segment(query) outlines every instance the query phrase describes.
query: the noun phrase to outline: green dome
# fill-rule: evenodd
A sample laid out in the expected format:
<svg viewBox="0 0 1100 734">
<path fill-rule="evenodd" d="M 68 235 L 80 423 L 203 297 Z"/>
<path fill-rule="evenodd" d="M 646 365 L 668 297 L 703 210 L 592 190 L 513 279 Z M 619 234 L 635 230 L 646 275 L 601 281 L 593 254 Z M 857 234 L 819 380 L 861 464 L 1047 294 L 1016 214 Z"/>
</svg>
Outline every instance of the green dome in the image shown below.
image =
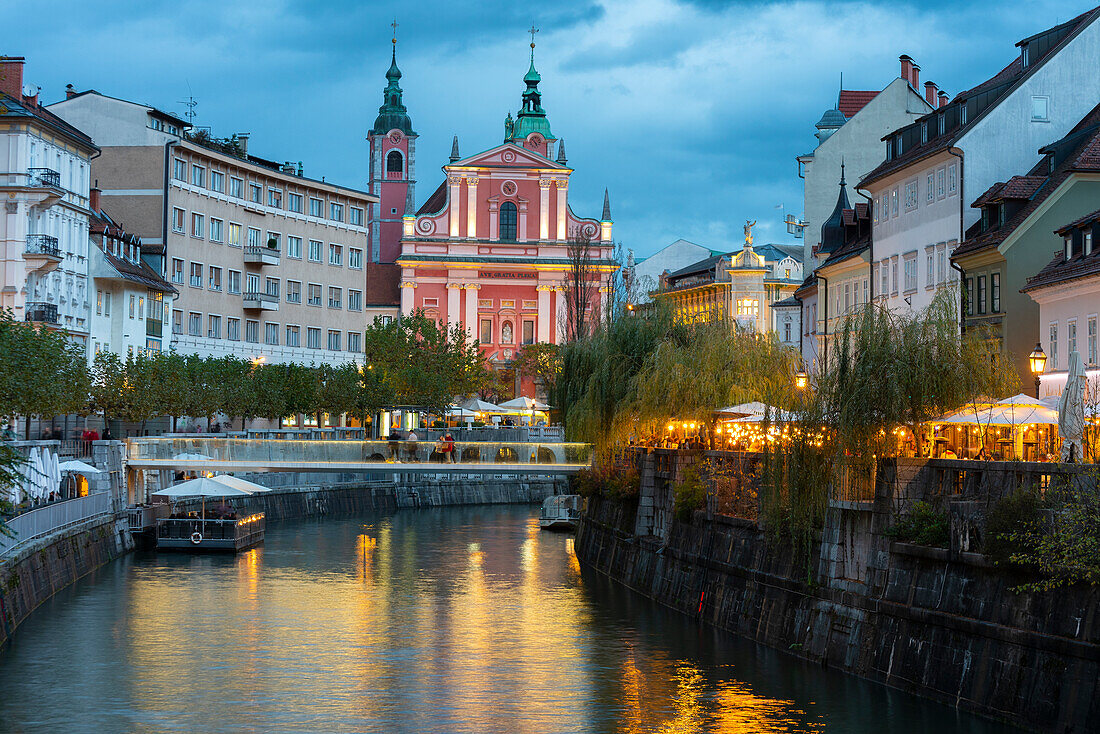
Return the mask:
<svg viewBox="0 0 1100 734">
<path fill-rule="evenodd" d="M 384 92 L 384 103 L 379 109 L 379 113 L 370 131 L 370 135 L 383 134 L 397 128 L 407 135 L 414 135 L 410 119 L 403 101 L 403 92 L 398 83 L 402 75 L 396 63 L 396 50 L 394 46 L 391 65 L 386 74 L 388 82 Z"/>
</svg>

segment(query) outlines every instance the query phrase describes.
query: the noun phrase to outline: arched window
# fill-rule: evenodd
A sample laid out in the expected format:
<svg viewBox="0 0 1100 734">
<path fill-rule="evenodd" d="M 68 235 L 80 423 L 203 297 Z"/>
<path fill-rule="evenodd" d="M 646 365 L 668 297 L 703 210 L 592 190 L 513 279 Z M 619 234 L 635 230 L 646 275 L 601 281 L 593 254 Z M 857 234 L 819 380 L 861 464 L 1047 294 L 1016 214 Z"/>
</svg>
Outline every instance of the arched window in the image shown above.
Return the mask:
<svg viewBox="0 0 1100 734">
<path fill-rule="evenodd" d="M 499 239 L 503 241 L 515 241 L 517 232 L 517 208 L 515 204 L 509 201 L 502 204 L 500 211 L 500 220 Z"/>
<path fill-rule="evenodd" d="M 397 173 L 399 174 L 403 172 L 403 159 L 401 154 L 398 151 L 394 150 L 387 155 L 387 173 Z"/>
</svg>

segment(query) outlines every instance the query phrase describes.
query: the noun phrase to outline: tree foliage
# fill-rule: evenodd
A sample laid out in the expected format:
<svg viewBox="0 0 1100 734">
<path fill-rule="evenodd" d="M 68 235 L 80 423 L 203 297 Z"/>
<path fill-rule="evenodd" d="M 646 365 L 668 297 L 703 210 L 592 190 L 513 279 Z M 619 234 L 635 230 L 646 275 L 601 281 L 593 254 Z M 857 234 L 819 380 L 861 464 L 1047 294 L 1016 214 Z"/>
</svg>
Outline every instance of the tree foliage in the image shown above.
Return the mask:
<svg viewBox="0 0 1100 734">
<path fill-rule="evenodd" d="M 0 414 L 11 416 L 18 415 L 51 415 L 83 412 L 87 405 L 89 382 L 83 347 L 71 341 L 64 332 L 48 328 L 37 328 L 28 323 L 16 321 L 9 311 L 0 312 Z"/>
</svg>

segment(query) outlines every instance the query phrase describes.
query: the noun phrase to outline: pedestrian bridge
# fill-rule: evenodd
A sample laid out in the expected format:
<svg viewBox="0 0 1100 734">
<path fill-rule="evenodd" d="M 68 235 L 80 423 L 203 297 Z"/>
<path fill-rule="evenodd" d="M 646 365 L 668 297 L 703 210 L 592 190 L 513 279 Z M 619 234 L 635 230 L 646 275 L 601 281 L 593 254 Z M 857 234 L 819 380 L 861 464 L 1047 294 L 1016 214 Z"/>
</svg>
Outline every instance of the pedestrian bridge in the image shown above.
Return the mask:
<svg viewBox="0 0 1100 734">
<path fill-rule="evenodd" d="M 591 466 L 592 445 L 579 443 L 494 442 L 456 442 L 452 463 L 436 452 L 434 441 L 385 441 L 218 438 L 141 438 L 127 439 L 128 466 L 133 469 L 197 472 L 383 472 L 438 475 L 489 474 L 567 475 Z"/>
</svg>

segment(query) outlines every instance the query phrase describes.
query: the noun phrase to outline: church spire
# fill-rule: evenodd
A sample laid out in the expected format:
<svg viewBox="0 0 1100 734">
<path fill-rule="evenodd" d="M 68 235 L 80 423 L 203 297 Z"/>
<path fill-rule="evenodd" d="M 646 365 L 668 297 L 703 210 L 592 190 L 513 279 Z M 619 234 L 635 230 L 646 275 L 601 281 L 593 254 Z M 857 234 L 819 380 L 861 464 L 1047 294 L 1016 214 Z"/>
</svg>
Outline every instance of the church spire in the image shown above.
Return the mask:
<svg viewBox="0 0 1100 734">
<path fill-rule="evenodd" d="M 531 51 L 529 68 L 524 77 L 526 88 L 522 95 L 521 107 L 510 131 L 506 123 L 506 141 L 523 144 L 532 134 L 537 133 L 541 138 L 541 142 L 535 145 L 534 150 L 546 156 L 548 152 L 546 141 L 551 141 L 556 139 L 552 133 L 545 111 L 541 105 L 541 93 L 538 88 L 541 77 L 534 65 L 534 36 L 540 30 L 533 26 L 528 31 L 531 35 L 530 47 Z"/>
<path fill-rule="evenodd" d="M 563 165 L 567 165 L 567 160 L 566 156 L 564 139 L 560 139 L 558 145 L 558 154 L 556 160 L 556 162 Z"/>
<path fill-rule="evenodd" d="M 845 243 L 845 231 L 843 215 L 844 210 L 851 208 L 846 190 L 844 163 L 842 161 L 838 199 L 835 207 L 831 215 L 821 227 L 821 236 L 818 251 L 822 253 L 832 253 Z"/>
<path fill-rule="evenodd" d="M 450 162 L 454 163 L 460 160 L 458 136 L 456 134 L 453 139 L 452 147 L 450 155 Z"/>
<path fill-rule="evenodd" d="M 605 188 L 604 196 L 603 209 L 601 221 L 606 222 L 612 222 L 611 217 L 608 188 Z"/>
<path fill-rule="evenodd" d="M 402 74 L 396 62 L 396 30 L 398 26 L 396 20 L 391 24 L 394 30 L 392 40 L 391 65 L 386 73 L 387 85 L 384 90 L 383 104 L 379 109 L 379 113 L 371 130 L 371 134 L 384 134 L 394 129 L 398 129 L 407 135 L 413 135 L 411 120 L 403 103 L 403 92 L 399 84 Z"/>
</svg>

